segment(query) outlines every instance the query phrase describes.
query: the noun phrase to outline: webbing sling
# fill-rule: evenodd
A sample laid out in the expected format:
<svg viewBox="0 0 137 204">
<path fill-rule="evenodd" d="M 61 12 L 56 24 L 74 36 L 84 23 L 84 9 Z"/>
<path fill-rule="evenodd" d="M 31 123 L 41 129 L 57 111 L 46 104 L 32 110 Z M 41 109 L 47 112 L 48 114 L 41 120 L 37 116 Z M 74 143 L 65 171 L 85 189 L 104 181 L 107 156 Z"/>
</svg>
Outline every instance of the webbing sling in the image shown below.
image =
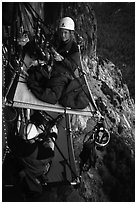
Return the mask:
<svg viewBox="0 0 137 204">
<path fill-rule="evenodd" d="M 72 74 L 73 78 L 77 80 L 80 85 L 81 88 L 85 94 L 88 99 L 90 103 L 89 104 L 91 111 L 92 109 L 92 105 L 95 110 L 95 112 L 98 112 L 101 117 L 101 114 L 96 104 L 93 96 L 89 86 L 88 83 L 87 79 L 86 78 L 85 74 L 83 70 L 83 65 L 81 55 L 80 45 L 78 45 L 78 47 L 80 55 L 80 65 L 79 70 L 81 73 L 85 81 L 85 83 L 88 89 L 89 94 L 87 94 L 85 90 L 83 88 L 83 84 L 81 84 L 81 82 L 78 77 L 77 78 L 75 74 L 72 70 L 71 72 L 71 76 Z"/>
</svg>

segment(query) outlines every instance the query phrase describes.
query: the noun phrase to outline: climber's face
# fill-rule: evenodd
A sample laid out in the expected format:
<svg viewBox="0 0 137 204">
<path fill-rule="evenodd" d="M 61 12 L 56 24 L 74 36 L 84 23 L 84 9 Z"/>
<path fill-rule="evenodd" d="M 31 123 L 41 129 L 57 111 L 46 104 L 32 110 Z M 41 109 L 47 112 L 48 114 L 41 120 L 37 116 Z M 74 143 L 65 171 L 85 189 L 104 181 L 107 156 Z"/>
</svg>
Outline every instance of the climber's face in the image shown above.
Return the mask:
<svg viewBox="0 0 137 204">
<path fill-rule="evenodd" d="M 65 29 L 60 29 L 60 36 L 62 41 L 64 42 L 68 42 L 70 40 L 71 34 L 69 30 Z"/>
</svg>

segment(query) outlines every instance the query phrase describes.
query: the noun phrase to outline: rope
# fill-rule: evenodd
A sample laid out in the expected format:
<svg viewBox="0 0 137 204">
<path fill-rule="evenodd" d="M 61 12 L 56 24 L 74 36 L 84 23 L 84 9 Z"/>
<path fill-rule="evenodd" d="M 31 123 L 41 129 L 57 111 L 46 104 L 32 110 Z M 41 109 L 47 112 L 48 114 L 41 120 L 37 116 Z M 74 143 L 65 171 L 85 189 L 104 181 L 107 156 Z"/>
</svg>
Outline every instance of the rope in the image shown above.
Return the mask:
<svg viewBox="0 0 137 204">
<path fill-rule="evenodd" d="M 3 133 L 5 141 L 5 146 L 4 150 L 3 148 L 4 152 L 2 159 L 2 165 L 4 162 L 7 154 L 10 153 L 10 149 L 8 145 L 7 131 L 6 128 L 6 123 L 4 115 L 4 108 L 2 108 L 2 115 L 3 123 L 2 121 L 3 125 Z"/>
<path fill-rule="evenodd" d="M 4 154 L 2 156 L 2 165 L 4 163 L 7 153 L 10 153 L 10 149 L 8 145 L 7 132 L 6 127 L 6 123 L 4 113 L 4 108 L 2 108 L 2 122 L 3 128 L 2 135 L 4 135 L 5 143 L 5 148 L 2 150 L 4 150 Z M 3 77 L 3 85 L 2 83 L 3 87 L 4 90 L 5 86 L 5 67 L 4 65 L 2 70 L 3 72 L 2 71 Z"/>
</svg>

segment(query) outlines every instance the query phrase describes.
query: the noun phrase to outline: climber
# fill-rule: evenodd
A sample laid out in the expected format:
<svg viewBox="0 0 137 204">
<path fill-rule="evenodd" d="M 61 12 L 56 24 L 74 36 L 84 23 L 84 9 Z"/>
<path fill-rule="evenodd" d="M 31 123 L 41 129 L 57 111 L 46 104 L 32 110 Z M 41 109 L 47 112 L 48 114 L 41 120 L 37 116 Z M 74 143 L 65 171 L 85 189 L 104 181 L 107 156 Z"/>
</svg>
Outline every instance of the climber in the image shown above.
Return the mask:
<svg viewBox="0 0 137 204">
<path fill-rule="evenodd" d="M 41 77 L 36 77 L 35 79 L 36 74 L 33 74 L 34 70 L 35 70 L 34 66 L 38 66 L 38 60 L 32 61 L 32 65 L 28 71 L 29 77 L 27 81 L 27 84 L 29 88 L 35 96 L 39 99 L 48 103 L 54 104 L 58 103 L 57 102 L 60 98 L 64 89 L 69 82 L 72 78 L 72 74 L 70 73 L 75 72 L 75 71 L 79 65 L 80 61 L 78 46 L 74 40 L 74 31 L 75 27 L 74 22 L 70 17 L 66 17 L 62 18 L 59 24 L 59 36 L 58 40 L 59 44 L 57 50 L 57 52 L 52 46 L 51 50 L 53 54 L 53 58 L 54 58 L 52 70 L 50 76 L 51 77 L 45 75 Z"/>
<path fill-rule="evenodd" d="M 17 134 L 15 134 L 10 145 L 10 147 L 14 156 L 18 162 L 18 167 L 16 167 L 20 170 L 18 171 L 19 179 L 19 184 L 25 194 L 25 195 L 32 196 L 40 195 L 42 192 L 42 185 L 45 185 L 46 181 L 46 176 L 50 169 L 51 164 L 55 153 L 54 152 L 54 143 L 57 138 L 58 134 L 58 130 L 56 125 L 55 125 L 49 130 L 43 131 L 44 129 L 44 123 L 43 119 L 37 110 L 30 118 L 30 123 L 26 124 L 28 125 L 23 127 L 20 126 L 19 129 L 21 131 L 17 131 Z M 26 140 L 23 134 L 26 133 Z"/>
</svg>

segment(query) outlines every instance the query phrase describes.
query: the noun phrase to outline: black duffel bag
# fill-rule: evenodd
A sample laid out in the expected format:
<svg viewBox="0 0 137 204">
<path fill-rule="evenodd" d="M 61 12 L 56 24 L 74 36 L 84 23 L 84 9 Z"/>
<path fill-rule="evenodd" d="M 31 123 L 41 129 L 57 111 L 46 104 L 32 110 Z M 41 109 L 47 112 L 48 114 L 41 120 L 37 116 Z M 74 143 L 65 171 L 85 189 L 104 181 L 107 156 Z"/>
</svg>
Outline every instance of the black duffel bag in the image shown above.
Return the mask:
<svg viewBox="0 0 137 204">
<path fill-rule="evenodd" d="M 61 98 L 60 97 L 59 103 L 64 107 L 69 107 L 73 109 L 83 109 L 87 107 L 89 103 L 88 95 L 89 95 L 88 89 L 85 83 L 84 84 L 84 79 L 79 77 L 80 78 L 76 78 L 71 81 L 70 82 L 67 87 L 64 91 Z"/>
</svg>

